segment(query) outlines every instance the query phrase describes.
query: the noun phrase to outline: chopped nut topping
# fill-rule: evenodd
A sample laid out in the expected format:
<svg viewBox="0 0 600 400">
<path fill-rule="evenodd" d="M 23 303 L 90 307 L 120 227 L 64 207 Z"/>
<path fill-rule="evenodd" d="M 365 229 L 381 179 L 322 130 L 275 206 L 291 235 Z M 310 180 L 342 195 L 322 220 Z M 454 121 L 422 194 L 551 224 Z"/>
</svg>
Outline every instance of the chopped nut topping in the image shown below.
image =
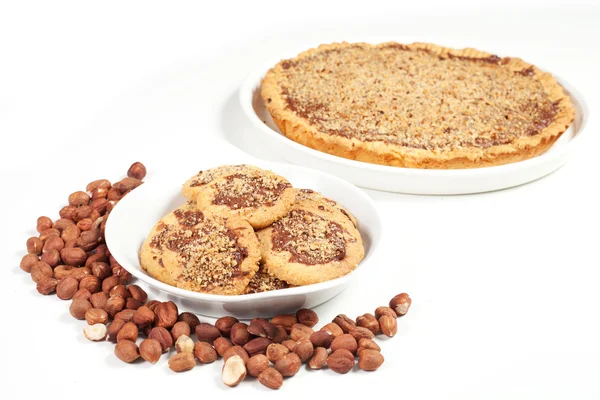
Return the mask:
<svg viewBox="0 0 600 400">
<path fill-rule="evenodd" d="M 536 135 L 551 123 L 557 112 L 556 104 L 551 101 L 538 80 L 532 78 L 533 70 L 513 71 L 502 66 L 506 61 L 495 56 L 482 59 L 452 56 L 441 57 L 426 50 L 410 49 L 398 44 L 380 47 L 356 44 L 343 49 L 319 51 L 300 59 L 282 61 L 282 93 L 290 109 L 323 132 L 364 141 L 382 141 L 408 147 L 431 150 L 445 150 L 469 147 L 486 148 L 497 145 L 510 143 L 519 137 Z"/>
<path fill-rule="evenodd" d="M 291 253 L 290 261 L 310 265 L 327 263 L 331 261 L 344 259 L 346 252 L 346 241 L 344 237 L 344 230 L 340 224 L 323 218 L 306 210 L 292 210 L 289 214 L 272 225 L 272 230 L 273 249 L 277 251 L 287 251 Z"/>
<path fill-rule="evenodd" d="M 200 171 L 196 176 L 191 182 L 190 187 L 197 187 L 205 185 L 218 178 L 232 174 L 245 171 L 251 167 L 242 163 L 241 165 L 228 165 L 210 169 L 208 170 Z"/>
<path fill-rule="evenodd" d="M 275 277 L 264 270 L 260 268 L 252 279 L 251 279 L 245 292 L 246 294 L 257 293 L 274 290 L 282 289 L 290 287 L 288 283 Z"/>
<path fill-rule="evenodd" d="M 242 208 L 268 206 L 272 206 L 279 197 L 283 191 L 291 186 L 286 180 L 273 174 L 260 174 L 241 173 L 227 176 L 215 184 L 216 196 L 214 197 L 213 204 L 218 205 L 225 205 L 235 210 Z"/>
</svg>

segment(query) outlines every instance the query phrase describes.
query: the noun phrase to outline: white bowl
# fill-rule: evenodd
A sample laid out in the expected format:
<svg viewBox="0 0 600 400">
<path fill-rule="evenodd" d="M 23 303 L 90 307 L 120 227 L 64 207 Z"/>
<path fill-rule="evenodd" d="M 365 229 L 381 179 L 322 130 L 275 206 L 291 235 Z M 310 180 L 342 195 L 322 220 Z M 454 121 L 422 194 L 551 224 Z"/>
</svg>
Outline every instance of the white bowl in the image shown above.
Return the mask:
<svg viewBox="0 0 600 400">
<path fill-rule="evenodd" d="M 249 75 L 241 87 L 239 93 L 239 100 L 244 113 L 256 129 L 249 129 L 247 133 L 255 136 L 254 143 L 267 147 L 273 152 L 292 164 L 307 165 L 343 178 L 361 187 L 392 192 L 433 195 L 446 195 L 476 193 L 504 189 L 533 181 L 553 172 L 566 163 L 587 121 L 588 111 L 583 98 L 577 91 L 562 79 L 557 79 L 572 99 L 576 112 L 575 120 L 571 126 L 548 151 L 538 157 L 515 163 L 485 168 L 454 170 L 441 170 L 406 168 L 387 166 L 346 159 L 316 150 L 293 141 L 282 134 L 272 119 L 260 95 L 261 83 L 267 71 L 281 59 L 295 57 L 296 53 L 291 53 L 274 59 Z"/>
<path fill-rule="evenodd" d="M 301 307 L 311 308 L 329 300 L 341 292 L 356 275 L 369 267 L 381 237 L 382 229 L 380 218 L 372 201 L 364 192 L 347 182 L 334 176 L 307 168 L 289 165 L 261 162 L 254 162 L 257 166 L 271 170 L 285 177 L 297 188 L 309 188 L 320 192 L 343 205 L 356 217 L 365 247 L 365 257 L 355 271 L 343 277 L 321 283 L 261 293 L 235 296 L 213 295 L 189 291 L 166 284 L 151 277 L 140 267 L 138 253 L 149 232 L 159 219 L 186 201 L 180 193 L 183 182 L 198 171 L 189 171 L 173 173 L 154 174 L 141 186 L 133 191 L 120 201 L 111 213 L 107 223 L 105 234 L 106 242 L 114 258 L 134 276 L 151 286 L 174 296 L 178 305 L 196 313 L 216 317 L 230 314 L 239 318 L 267 317 L 282 313 L 292 312 Z M 197 165 L 198 170 L 213 167 L 216 165 Z"/>
</svg>

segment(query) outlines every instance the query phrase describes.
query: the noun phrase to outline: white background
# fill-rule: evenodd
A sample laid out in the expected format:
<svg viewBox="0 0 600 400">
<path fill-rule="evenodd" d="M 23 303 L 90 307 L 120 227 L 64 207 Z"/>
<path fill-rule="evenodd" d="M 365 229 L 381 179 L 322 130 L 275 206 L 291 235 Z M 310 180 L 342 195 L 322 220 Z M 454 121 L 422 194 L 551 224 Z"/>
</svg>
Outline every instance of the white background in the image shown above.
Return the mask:
<svg viewBox="0 0 600 400">
<path fill-rule="evenodd" d="M 165 356 L 158 365 L 124 365 L 113 356 L 111 343 L 90 343 L 81 335 L 85 322 L 72 320 L 66 302 L 36 294 L 34 282 L 17 267 L 40 214 L 55 217 L 69 194 L 97 178 L 119 179 L 134 160 L 144 161 L 150 170 L 179 166 L 194 171 L 194 159 L 218 161 L 231 142 L 255 155 L 277 159 L 246 139 L 252 134 L 236 102 L 236 90 L 249 71 L 288 48 L 362 36 L 398 36 L 400 40 L 419 40 L 459 47 L 473 47 L 503 55 L 521 57 L 566 79 L 586 96 L 592 117 L 572 161 L 552 175 L 528 185 L 499 192 L 468 196 L 411 196 L 369 191 L 384 216 L 386 232 L 379 264 L 361 275 L 346 292 L 316 309 L 324 322 L 343 312 L 353 316 L 372 311 L 400 291 L 410 292 L 414 302 L 409 315 L 399 321 L 399 335 L 381 344 L 387 362 L 375 373 L 358 372 L 340 376 L 328 371 L 303 371 L 285 382 L 277 396 L 335 398 L 359 395 L 408 399 L 600 399 L 599 255 L 598 137 L 600 9 L 591 2 L 567 5 L 557 1 L 507 1 L 494 5 L 458 2 L 359 2 L 153 2 L 14 1 L 0 3 L 0 122 L 3 225 L 1 230 L 0 325 L 2 393 L 43 398 L 150 398 L 208 398 L 212 395 L 274 396 L 254 380 L 231 390 L 220 383 L 220 362 L 177 375 L 167 369 Z"/>
</svg>

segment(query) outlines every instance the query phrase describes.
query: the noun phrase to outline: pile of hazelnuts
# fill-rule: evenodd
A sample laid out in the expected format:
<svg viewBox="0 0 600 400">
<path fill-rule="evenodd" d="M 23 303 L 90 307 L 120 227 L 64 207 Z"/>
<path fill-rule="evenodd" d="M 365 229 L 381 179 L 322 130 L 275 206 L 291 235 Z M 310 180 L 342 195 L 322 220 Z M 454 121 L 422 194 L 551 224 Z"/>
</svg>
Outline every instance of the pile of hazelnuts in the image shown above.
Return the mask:
<svg viewBox="0 0 600 400">
<path fill-rule="evenodd" d="M 373 339 L 379 333 L 391 337 L 397 333 L 397 318 L 405 315 L 411 304 L 411 298 L 405 293 L 394 296 L 387 306 L 378 307 L 373 314 L 367 313 L 353 320 L 342 313 L 318 330 L 313 329 L 318 322 L 318 315 L 310 309 L 300 309 L 294 314 L 282 314 L 269 319 L 255 318 L 246 324 L 231 316 L 220 317 L 214 324 L 201 322 L 194 313 L 180 312 L 174 302 L 148 301 L 147 293 L 138 285 L 130 284 L 132 277 L 112 256 L 104 241 L 104 230 L 111 211 L 122 198 L 143 183 L 147 168 L 137 161 L 128 170 L 127 177 L 115 183 L 102 179 L 90 182 L 85 190 L 72 193 L 68 198 L 68 204 L 59 211 L 59 219 L 53 220 L 43 215 L 37 219 L 38 236 L 27 239 L 27 252 L 20 264 L 21 269 L 30 274 L 40 295 L 56 294 L 59 299 L 71 301 L 69 310 L 72 317 L 88 322 L 82 333 L 90 340 L 115 342 L 114 352 L 117 358 L 128 363 L 144 360 L 154 364 L 174 347 L 176 352 L 168 361 L 169 368 L 176 373 L 191 370 L 198 363 L 213 363 L 221 356 L 224 361 L 222 372 L 223 382 L 229 386 L 236 386 L 249 375 L 268 388 L 277 389 L 283 385 L 283 378 L 295 375 L 304 362 L 312 369 L 327 368 L 342 375 L 352 370 L 358 356 L 358 368 L 367 371 L 377 370 L 384 361 L 380 347 Z"/>
</svg>

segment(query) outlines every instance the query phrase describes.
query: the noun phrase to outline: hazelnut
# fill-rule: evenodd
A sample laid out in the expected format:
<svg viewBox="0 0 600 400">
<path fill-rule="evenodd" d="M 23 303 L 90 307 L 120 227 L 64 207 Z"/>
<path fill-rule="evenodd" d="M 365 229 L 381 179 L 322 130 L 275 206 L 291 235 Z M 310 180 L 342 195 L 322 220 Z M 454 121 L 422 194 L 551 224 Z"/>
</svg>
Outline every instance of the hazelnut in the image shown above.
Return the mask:
<svg viewBox="0 0 600 400">
<path fill-rule="evenodd" d="M 257 337 L 252 339 L 246 343 L 243 347 L 250 356 L 257 354 L 265 354 L 268 346 L 272 343 L 270 339 L 262 337 Z"/>
<path fill-rule="evenodd" d="M 70 206 L 64 206 L 59 212 L 59 214 L 60 218 L 71 219 L 74 211 L 77 208 L 73 206 L 68 205 Z"/>
<path fill-rule="evenodd" d="M 247 352 L 240 346 L 236 345 L 226 350 L 223 356 L 224 361 L 225 361 L 229 358 L 236 355 L 241 357 L 245 363 L 249 360 L 249 356 Z"/>
<path fill-rule="evenodd" d="M 112 271 L 113 275 L 118 277 L 119 279 L 119 283 L 124 285 L 129 283 L 131 281 L 132 277 L 131 273 L 130 273 L 121 266 L 117 265 L 112 267 Z"/>
<path fill-rule="evenodd" d="M 356 353 L 358 345 L 357 342 L 353 336 L 349 334 L 344 334 L 334 339 L 333 340 L 330 347 L 332 352 L 334 352 L 339 349 L 344 349 L 354 354 Z"/>
<path fill-rule="evenodd" d="M 78 268 L 73 268 L 72 272 L 70 276 L 80 281 L 86 276 L 91 275 L 91 271 L 89 268 L 85 267 L 76 267 Z"/>
<path fill-rule="evenodd" d="M 302 324 L 311 328 L 315 326 L 318 322 L 318 316 L 313 310 L 302 308 L 304 309 L 300 309 L 296 312 L 296 316 L 298 320 L 298 323 Z"/>
<path fill-rule="evenodd" d="M 357 353 L 360 353 L 361 350 L 366 349 L 381 351 L 381 349 L 379 345 L 377 345 L 377 343 L 371 339 L 368 339 L 364 338 L 359 340 Z"/>
<path fill-rule="evenodd" d="M 40 261 L 34 264 L 31 269 L 31 277 L 33 281 L 37 283 L 41 280 L 45 278 L 51 278 L 53 274 L 52 268 L 46 262 Z"/>
<path fill-rule="evenodd" d="M 150 301 L 149 301 L 144 305 L 154 312 L 156 308 L 161 302 L 156 300 L 152 300 Z"/>
<path fill-rule="evenodd" d="M 58 284 L 56 289 L 57 297 L 63 300 L 68 300 L 72 298 L 75 293 L 78 289 L 79 285 L 79 281 L 71 276 L 68 276 L 60 280 Z"/>
<path fill-rule="evenodd" d="M 91 196 L 92 200 L 102 199 L 106 199 L 108 194 L 109 188 L 96 188 L 91 192 Z"/>
<path fill-rule="evenodd" d="M 248 327 L 248 332 L 252 335 L 270 339 L 274 337 L 277 332 L 277 328 L 272 324 L 263 318 L 254 318 L 250 323 Z"/>
<path fill-rule="evenodd" d="M 193 353 L 194 351 L 194 343 L 192 339 L 188 336 L 184 334 L 181 334 L 177 339 L 175 343 L 176 352 L 178 353 L 185 352 Z"/>
<path fill-rule="evenodd" d="M 116 342 L 118 333 L 127 322 L 123 320 L 117 319 L 116 319 L 108 326 L 107 333 L 107 338 L 109 341 Z"/>
<path fill-rule="evenodd" d="M 182 335 L 189 336 L 191 331 L 189 326 L 187 322 L 181 321 L 177 321 L 171 329 L 171 334 L 173 338 L 174 342 L 175 341 Z"/>
<path fill-rule="evenodd" d="M 146 175 L 146 167 L 140 162 L 134 162 L 130 167 L 127 173 L 127 176 L 139 180 L 143 180 Z"/>
<path fill-rule="evenodd" d="M 89 265 L 92 272 L 92 274 L 102 281 L 109 277 L 111 275 L 112 271 L 108 265 L 104 262 L 94 262 Z M 102 290 L 102 286 L 101 284 L 101 288 Z M 93 257 L 97 255 L 92 256 Z"/>
<path fill-rule="evenodd" d="M 231 341 L 235 345 L 243 346 L 250 340 L 251 336 L 247 329 L 248 325 L 244 323 L 240 322 L 235 324 L 231 327 L 230 334 Z"/>
<path fill-rule="evenodd" d="M 86 338 L 92 341 L 100 341 L 105 339 L 107 334 L 107 329 L 105 325 L 101 323 L 90 325 L 86 326 L 83 331 Z"/>
<path fill-rule="evenodd" d="M 58 229 L 54 228 L 50 228 L 40 233 L 39 237 L 42 242 L 45 242 L 49 237 L 54 236 L 59 236 L 60 238 L 61 233 Z"/>
<path fill-rule="evenodd" d="M 291 340 L 298 341 L 302 339 L 307 339 L 311 336 L 314 331 L 313 329 L 307 326 L 300 324 L 296 324 L 294 325 L 293 325 L 291 330 L 290 337 Z"/>
<path fill-rule="evenodd" d="M 364 315 L 357 317 L 356 321 L 356 325 L 359 327 L 365 328 L 371 331 L 375 335 L 380 333 L 380 328 L 379 323 L 375 316 L 369 313 L 365 313 Z"/>
<path fill-rule="evenodd" d="M 27 240 L 26 245 L 28 253 L 30 254 L 41 255 L 44 244 L 42 240 L 36 237 L 32 237 Z"/>
<path fill-rule="evenodd" d="M 54 222 L 53 226 L 52 227 L 60 231 L 61 232 L 69 225 L 75 224 L 74 220 L 66 218 L 61 218 Z M 73 214 L 75 211 L 74 209 Z"/>
<path fill-rule="evenodd" d="M 54 268 L 54 275 L 56 279 L 60 280 L 70 275 L 73 271 L 73 267 L 64 265 L 59 265 Z"/>
<path fill-rule="evenodd" d="M 85 319 L 85 315 L 88 310 L 92 308 L 91 304 L 88 300 L 80 299 L 74 299 L 71 303 L 69 310 L 71 315 L 75 318 L 81 320 Z"/>
<path fill-rule="evenodd" d="M 125 193 L 130 191 L 136 188 L 142 184 L 143 182 L 139 179 L 134 178 L 130 177 L 126 177 L 128 178 L 125 178 L 120 181 L 113 184 L 113 188 L 121 192 L 121 193 Z"/>
<path fill-rule="evenodd" d="M 147 301 L 148 296 L 146 292 L 140 287 L 137 285 L 131 285 L 127 288 L 132 298 L 139 301 L 139 302 L 144 303 Z"/>
<path fill-rule="evenodd" d="M 84 288 L 80 288 L 75 293 L 72 298 L 73 300 L 77 299 L 81 299 L 88 300 L 88 302 L 91 297 L 91 293 L 88 290 Z"/>
<path fill-rule="evenodd" d="M 239 320 L 238 319 L 231 316 L 225 316 L 216 320 L 215 325 L 217 328 L 221 333 L 221 335 L 227 338 L 231 336 L 230 335 L 231 329 L 233 325 L 239 322 Z"/>
<path fill-rule="evenodd" d="M 86 187 L 86 191 L 89 193 L 93 192 L 95 189 L 99 188 L 110 189 L 111 185 L 110 181 L 109 181 L 105 179 L 101 179 L 90 182 Z"/>
<path fill-rule="evenodd" d="M 119 278 L 115 276 L 109 276 L 102 281 L 102 291 L 108 294 L 112 288 L 119 284 Z"/>
<path fill-rule="evenodd" d="M 171 370 L 177 373 L 187 371 L 192 369 L 196 366 L 196 362 L 193 355 L 191 353 L 187 353 L 183 352 L 185 353 L 180 353 L 176 354 L 169 359 L 168 363 Z"/>
<path fill-rule="evenodd" d="M 108 257 L 107 259 L 106 255 L 101 252 L 99 252 L 95 251 L 90 257 L 89 255 L 86 261 L 85 266 L 90 268 L 91 270 L 94 263 L 103 263 L 107 265 Z M 101 280 L 111 275 L 110 274 L 106 274 L 104 271 L 100 271 L 104 273 L 104 274 L 100 276 L 99 274 L 94 273 L 94 271 L 91 272 L 96 276 L 98 276 Z M 112 272 L 110 268 L 107 269 L 111 272 Z"/>
<path fill-rule="evenodd" d="M 323 347 L 316 347 L 310 360 L 308 364 L 309 368 L 314 369 L 322 369 L 326 365 L 328 356 L 329 356 L 327 349 Z"/>
<path fill-rule="evenodd" d="M 79 220 L 76 225 L 82 232 L 91 230 L 92 229 L 93 221 L 91 218 L 84 218 L 80 220 Z"/>
<path fill-rule="evenodd" d="M 98 214 L 99 215 L 92 215 L 89 217 L 93 220 L 97 219 L 100 215 L 104 215 L 106 213 L 108 204 L 109 204 L 106 198 L 96 198 L 90 203 L 90 207 L 92 207 L 92 214 L 93 214 L 95 210 Z M 96 216 L 96 218 L 92 217 Z"/>
<path fill-rule="evenodd" d="M 92 229 L 87 231 L 83 231 L 77 240 L 77 246 L 80 247 L 86 251 L 89 251 L 95 248 L 95 246 L 99 243 L 100 237 L 100 233 L 96 230 Z"/>
<path fill-rule="evenodd" d="M 233 346 L 233 345 L 229 339 L 224 337 L 219 337 L 214 340 L 213 345 L 219 356 L 223 357 L 226 351 Z"/>
<path fill-rule="evenodd" d="M 309 339 L 303 339 L 299 341 L 295 347 L 294 351 L 299 357 L 302 363 L 306 362 L 312 357 L 314 350 L 313 345 Z"/>
<path fill-rule="evenodd" d="M 155 315 L 153 311 L 149 307 L 145 306 L 141 306 L 134 312 L 133 317 L 133 321 L 139 328 L 143 328 L 149 326 L 153 324 L 155 320 Z"/>
<path fill-rule="evenodd" d="M 354 337 L 357 342 L 361 339 L 366 338 L 371 340 L 374 336 L 373 332 L 366 328 L 357 326 L 349 332 Z"/>
<path fill-rule="evenodd" d="M 173 339 L 170 333 L 166 328 L 160 327 L 153 327 L 148 334 L 148 338 L 152 338 L 158 340 L 161 345 L 163 352 L 167 352 L 173 345 Z"/>
<path fill-rule="evenodd" d="M 37 283 L 37 287 L 36 288 L 39 293 L 44 295 L 48 295 L 54 292 L 56 289 L 58 282 L 58 280 L 53 278 L 47 277 L 42 279 Z"/>
<path fill-rule="evenodd" d="M 113 187 L 114 188 L 110 188 L 107 193 L 107 200 L 109 200 L 109 202 L 114 201 L 119 201 L 123 196 L 122 192 L 118 189 Z"/>
<path fill-rule="evenodd" d="M 138 300 L 135 299 L 131 297 L 130 297 L 126 299 L 125 308 L 128 309 L 132 310 L 136 310 L 142 306 L 142 303 Z"/>
<path fill-rule="evenodd" d="M 57 250 L 59 251 L 64 248 L 65 244 L 64 242 L 60 237 L 56 236 L 50 236 L 45 242 L 43 248 L 43 252 L 47 252 L 51 250 Z"/>
<path fill-rule="evenodd" d="M 92 294 L 100 291 L 101 289 L 101 282 L 99 278 L 93 275 L 85 275 L 80 281 L 79 287 L 84 288 L 90 291 Z"/>
<path fill-rule="evenodd" d="M 201 323 L 196 326 L 195 331 L 198 341 L 212 343 L 216 338 L 221 336 L 220 332 L 214 325 L 207 323 Z"/>
<path fill-rule="evenodd" d="M 93 209 L 88 205 L 84 205 L 82 206 L 77 208 L 73 211 L 72 218 L 75 223 L 76 223 L 83 219 L 90 217 Z"/>
<path fill-rule="evenodd" d="M 134 342 L 137 340 L 139 331 L 138 330 L 137 326 L 132 322 L 127 322 L 120 330 L 117 335 L 116 340 L 117 338 L 117 342 L 124 340 L 128 340 Z"/>
<path fill-rule="evenodd" d="M 309 338 L 309 339 L 315 348 L 320 347 L 329 348 L 330 345 L 333 339 L 333 337 L 329 332 L 325 331 L 315 331 Z"/>
<path fill-rule="evenodd" d="M 82 191 L 78 191 L 73 193 L 68 197 L 69 206 L 70 205 L 76 207 L 77 207 L 88 204 L 90 200 L 90 196 L 86 193 Z"/>
<path fill-rule="evenodd" d="M 271 339 L 273 343 L 281 343 L 288 338 L 288 334 L 284 327 L 279 325 L 278 325 L 276 326 L 275 327 L 275 333 L 273 337 Z"/>
<path fill-rule="evenodd" d="M 109 298 L 107 294 L 102 292 L 98 292 L 91 295 L 89 300 L 93 307 L 97 309 L 105 309 L 105 306 L 108 299 Z"/>
<path fill-rule="evenodd" d="M 76 266 L 80 266 L 84 264 L 87 258 L 87 255 L 83 249 L 77 248 L 63 248 L 60 252 L 60 257 L 66 265 Z"/>
<path fill-rule="evenodd" d="M 51 249 L 43 253 L 41 257 L 40 256 L 40 260 L 46 263 L 52 267 L 55 267 L 59 265 L 61 261 L 60 255 L 59 251 L 55 249 Z"/>
<path fill-rule="evenodd" d="M 331 354 L 327 359 L 328 368 L 337 373 L 344 374 L 348 372 L 353 368 L 354 364 L 354 355 L 349 351 L 345 349 L 338 349 Z"/>
<path fill-rule="evenodd" d="M 134 342 L 126 340 L 124 340 L 117 343 L 114 350 L 115 355 L 122 361 L 127 362 L 125 363 L 130 363 L 136 360 L 140 355 L 138 346 Z"/>
<path fill-rule="evenodd" d="M 191 332 L 195 332 L 196 327 L 200 322 L 198 318 L 195 314 L 188 312 L 182 312 L 178 317 L 177 321 L 183 321 L 188 323 Z M 148 303 L 145 305 L 149 307 Z"/>
<path fill-rule="evenodd" d="M 293 352 L 297 343 L 296 341 L 292 340 L 284 340 L 281 344 L 287 348 L 290 352 Z"/>
<path fill-rule="evenodd" d="M 274 368 L 269 367 L 262 372 L 258 377 L 258 381 L 263 385 L 270 389 L 274 389 L 274 390 L 278 389 L 282 386 L 283 382 L 283 377 L 281 373 Z"/>
<path fill-rule="evenodd" d="M 249 358 L 246 364 L 248 374 L 253 377 L 257 377 L 265 370 L 269 367 L 269 360 L 266 355 L 261 354 L 257 354 Z"/>
<path fill-rule="evenodd" d="M 139 351 L 140 355 L 144 360 L 154 364 L 160 359 L 162 353 L 162 349 L 160 343 L 155 339 L 144 339 L 141 343 L 139 347 Z"/>
<path fill-rule="evenodd" d="M 396 318 L 397 316 L 394 310 L 393 311 L 390 307 L 384 306 L 379 306 L 375 311 L 375 317 L 378 321 L 383 315 L 388 315 L 392 317 Z"/>
<path fill-rule="evenodd" d="M 234 355 L 225 361 L 222 371 L 222 379 L 224 384 L 231 387 L 235 387 L 245 378 L 246 374 L 246 367 L 243 359 L 239 355 Z"/>
<path fill-rule="evenodd" d="M 268 346 L 266 350 L 266 355 L 267 359 L 273 363 L 274 363 L 280 358 L 289 353 L 290 351 L 288 348 L 281 344 L 277 344 L 273 343 Z"/>
<path fill-rule="evenodd" d="M 338 314 L 340 315 L 336 316 L 332 322 L 336 323 L 342 330 L 343 332 L 347 334 L 352 328 L 356 327 L 356 323 L 351 319 L 344 314 Z"/>
<path fill-rule="evenodd" d="M 106 325 L 108 322 L 108 314 L 105 310 L 97 308 L 91 308 L 86 311 L 84 316 L 86 320 L 89 325 L 101 324 Z"/>
<path fill-rule="evenodd" d="M 383 334 L 389 337 L 394 337 L 397 332 L 397 322 L 396 318 L 391 317 L 388 315 L 383 315 L 379 320 L 380 327 Z"/>
<path fill-rule="evenodd" d="M 38 256 L 34 254 L 26 254 L 22 259 L 20 264 L 20 268 L 24 271 L 28 273 L 30 273 L 32 268 L 34 264 L 38 262 L 39 260 Z"/>
<path fill-rule="evenodd" d="M 275 365 L 275 369 L 280 372 L 283 377 L 289 377 L 295 375 L 299 370 L 301 365 L 301 361 L 298 355 L 294 353 L 288 353 L 276 361 Z"/>
<path fill-rule="evenodd" d="M 384 358 L 379 351 L 370 349 L 363 349 L 359 355 L 358 366 L 361 370 L 368 371 L 373 371 L 380 367 L 384 361 Z"/>
<path fill-rule="evenodd" d="M 270 319 L 272 320 L 269 321 L 274 325 L 279 325 L 283 327 L 289 335 L 290 331 L 291 333 L 292 326 L 298 323 L 298 320 L 295 314 L 280 314 Z"/>
<path fill-rule="evenodd" d="M 156 318 L 155 322 L 157 327 L 163 327 L 169 329 L 177 322 L 178 312 L 177 306 L 171 301 L 167 301 L 169 302 L 164 302 L 157 305 L 154 311 Z"/>
<path fill-rule="evenodd" d="M 122 297 L 118 296 L 110 296 L 105 305 L 105 309 L 111 317 L 114 317 L 119 311 L 123 310 L 123 309 L 125 305 L 125 301 Z"/>
<path fill-rule="evenodd" d="M 193 347 L 193 354 L 200 362 L 205 364 L 214 362 L 217 358 L 217 354 L 215 350 L 209 343 L 205 342 L 197 342 Z"/>
<path fill-rule="evenodd" d="M 136 310 L 127 309 L 123 309 L 115 314 L 112 318 L 117 319 L 123 320 L 126 322 L 134 322 L 133 320 Z"/>
<path fill-rule="evenodd" d="M 408 294 L 402 293 L 395 296 L 391 299 L 389 304 L 390 308 L 394 310 L 397 316 L 404 316 L 408 311 L 411 305 L 412 301 Z"/>
<path fill-rule="evenodd" d="M 65 243 L 71 241 L 76 241 L 79 237 L 81 232 L 79 228 L 76 225 L 72 224 L 73 225 L 69 225 L 63 229 L 61 236 L 61 238 Z"/>
<path fill-rule="evenodd" d="M 52 226 L 53 224 L 51 219 L 45 216 L 42 216 L 37 219 L 37 224 L 36 228 L 39 233 L 41 233 L 46 230 L 53 227 Z"/>
</svg>

